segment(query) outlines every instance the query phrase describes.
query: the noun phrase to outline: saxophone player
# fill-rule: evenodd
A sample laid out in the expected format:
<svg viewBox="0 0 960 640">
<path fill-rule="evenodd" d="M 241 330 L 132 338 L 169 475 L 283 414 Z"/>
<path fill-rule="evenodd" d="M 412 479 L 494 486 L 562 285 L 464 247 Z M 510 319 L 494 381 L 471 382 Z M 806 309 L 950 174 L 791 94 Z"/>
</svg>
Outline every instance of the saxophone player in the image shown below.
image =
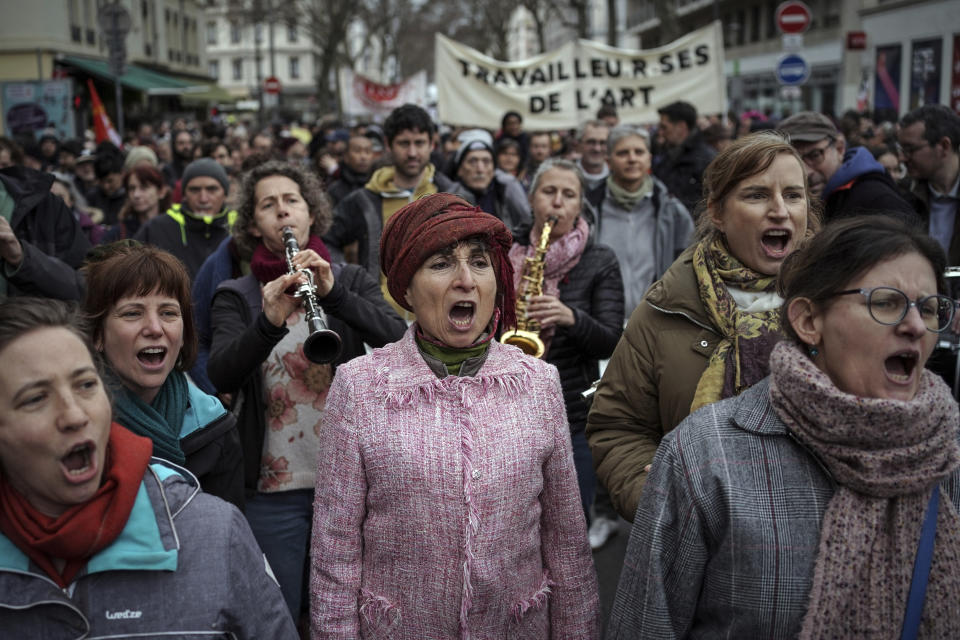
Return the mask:
<svg viewBox="0 0 960 640">
<path fill-rule="evenodd" d="M 523 321 L 539 327 L 539 338 L 544 348 L 543 359 L 556 366 L 559 372 L 570 428 L 581 500 L 588 521 L 596 483 L 591 455 L 584 433 L 588 408 L 581 395 L 599 376 L 599 360 L 610 357 L 621 335 L 624 306 L 623 284 L 616 256 L 610 248 L 597 243 L 592 225 L 592 210 L 584 199 L 585 181 L 581 171 L 573 162 L 552 158 L 544 162 L 533 177 L 529 196 L 534 220 L 533 227 L 525 243 L 514 243 L 510 252 L 518 295 L 518 327 Z M 520 296 L 528 283 L 531 269 L 541 273 L 540 294 L 523 301 Z M 556 219 L 550 228 L 546 252 L 538 251 L 544 227 L 550 219 Z M 542 254 L 542 264 L 531 266 L 533 259 Z"/>
</svg>

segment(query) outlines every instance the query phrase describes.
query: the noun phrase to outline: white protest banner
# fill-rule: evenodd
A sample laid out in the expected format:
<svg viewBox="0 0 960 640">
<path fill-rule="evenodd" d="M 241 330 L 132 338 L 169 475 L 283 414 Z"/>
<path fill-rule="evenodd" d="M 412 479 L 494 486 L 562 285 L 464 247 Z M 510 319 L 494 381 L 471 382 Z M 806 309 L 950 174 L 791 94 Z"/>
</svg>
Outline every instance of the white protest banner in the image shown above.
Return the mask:
<svg viewBox="0 0 960 640">
<path fill-rule="evenodd" d="M 572 128 L 593 117 L 602 103 L 614 104 L 623 123 L 655 122 L 658 118 L 657 109 L 677 100 L 688 101 L 703 113 L 724 112 L 726 107 L 721 24 L 716 22 L 662 47 L 648 50 L 619 49 L 587 40 L 580 40 L 534 58 L 516 62 L 501 62 L 437 34 L 435 48 L 439 116 L 442 121 L 453 125 L 474 126 L 498 129 L 504 112 L 512 110 L 522 113 L 526 130 Z"/>
<path fill-rule="evenodd" d="M 340 88 L 343 99 L 343 111 L 353 116 L 377 116 L 386 117 L 393 109 L 407 103 L 411 103 L 426 107 L 427 102 L 426 73 L 422 71 L 399 83 L 387 85 L 377 83 L 346 68 L 341 68 L 339 76 Z"/>
</svg>

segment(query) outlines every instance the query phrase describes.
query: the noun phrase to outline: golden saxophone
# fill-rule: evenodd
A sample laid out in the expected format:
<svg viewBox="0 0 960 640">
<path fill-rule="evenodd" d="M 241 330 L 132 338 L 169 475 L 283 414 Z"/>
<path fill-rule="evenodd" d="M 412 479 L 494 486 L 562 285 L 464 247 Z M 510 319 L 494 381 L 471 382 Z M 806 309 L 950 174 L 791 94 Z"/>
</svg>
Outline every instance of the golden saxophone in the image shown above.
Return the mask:
<svg viewBox="0 0 960 640">
<path fill-rule="evenodd" d="M 545 353 L 545 346 L 539 335 L 540 327 L 538 322 L 528 316 L 527 307 L 531 298 L 542 294 L 545 258 L 550 240 L 550 233 L 559 218 L 550 216 L 544 224 L 534 256 L 524 258 L 523 273 L 517 293 L 516 308 L 517 327 L 501 335 L 500 342 L 518 347 L 525 353 L 540 359 Z"/>
<path fill-rule="evenodd" d="M 306 312 L 305 317 L 309 331 L 309 335 L 304 343 L 304 355 L 312 362 L 322 364 L 333 362 L 339 356 L 342 349 L 342 340 L 337 333 L 327 328 L 324 313 L 316 298 L 316 288 L 312 273 L 309 269 L 299 270 L 307 276 L 307 282 L 298 284 L 294 294 L 297 298 L 302 298 Z M 290 274 L 298 272 L 293 263 L 293 258 L 299 251 L 299 245 L 290 227 L 283 227 L 282 233 L 288 270 Z"/>
</svg>

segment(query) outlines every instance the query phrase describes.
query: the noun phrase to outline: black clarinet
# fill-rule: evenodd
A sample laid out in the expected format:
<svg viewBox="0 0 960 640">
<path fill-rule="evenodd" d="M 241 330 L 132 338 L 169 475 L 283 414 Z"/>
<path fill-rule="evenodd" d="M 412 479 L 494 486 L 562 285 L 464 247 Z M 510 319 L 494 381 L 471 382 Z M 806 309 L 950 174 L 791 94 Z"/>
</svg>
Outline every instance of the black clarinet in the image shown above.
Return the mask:
<svg viewBox="0 0 960 640">
<path fill-rule="evenodd" d="M 293 259 L 300 250 L 298 243 L 290 227 L 284 227 L 282 231 L 288 274 L 299 272 L 305 274 L 307 281 L 299 283 L 294 293 L 296 297 L 303 299 L 309 331 L 309 335 L 304 344 L 304 354 L 312 362 L 322 364 L 333 362 L 340 355 L 342 348 L 342 341 L 339 335 L 327 327 L 324 313 L 316 298 L 316 288 L 312 272 L 308 269 L 298 270 L 293 263 Z"/>
</svg>

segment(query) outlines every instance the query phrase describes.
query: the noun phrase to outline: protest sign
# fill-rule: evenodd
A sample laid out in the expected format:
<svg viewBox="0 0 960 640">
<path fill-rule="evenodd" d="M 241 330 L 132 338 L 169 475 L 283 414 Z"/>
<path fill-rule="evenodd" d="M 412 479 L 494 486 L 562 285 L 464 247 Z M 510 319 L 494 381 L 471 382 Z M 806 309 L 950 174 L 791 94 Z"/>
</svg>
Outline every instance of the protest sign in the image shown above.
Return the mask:
<svg viewBox="0 0 960 640">
<path fill-rule="evenodd" d="M 427 102 L 426 87 L 426 73 L 422 71 L 399 83 L 386 85 L 377 83 L 361 75 L 354 73 L 350 68 L 341 68 L 339 79 L 344 112 L 352 116 L 369 117 L 386 117 L 394 109 L 406 103 L 416 104 L 425 107 Z"/>
<path fill-rule="evenodd" d="M 476 126 L 498 129 L 504 112 L 513 110 L 523 114 L 525 128 L 529 130 L 571 128 L 593 117 L 602 103 L 614 104 L 623 122 L 637 123 L 657 121 L 657 109 L 677 100 L 686 100 L 705 113 L 726 111 L 721 25 L 716 22 L 662 47 L 648 50 L 621 49 L 586 40 L 567 43 L 558 49 L 523 61 L 501 62 L 438 34 L 436 38 L 435 53 L 439 116 L 442 121 L 455 125 Z"/>
</svg>

